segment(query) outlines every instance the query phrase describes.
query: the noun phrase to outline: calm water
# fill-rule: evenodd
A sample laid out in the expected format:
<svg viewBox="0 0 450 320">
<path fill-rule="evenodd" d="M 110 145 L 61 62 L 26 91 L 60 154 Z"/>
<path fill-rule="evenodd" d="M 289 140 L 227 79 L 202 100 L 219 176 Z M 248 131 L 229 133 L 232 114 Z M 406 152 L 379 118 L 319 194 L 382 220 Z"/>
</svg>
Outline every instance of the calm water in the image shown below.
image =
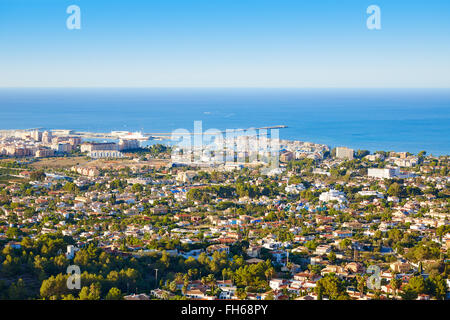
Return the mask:
<svg viewBox="0 0 450 320">
<path fill-rule="evenodd" d="M 202 119 L 204 131 L 210 128 L 224 129 L 257 127 L 275 125 L 286 125 L 290 128 L 280 130 L 280 138 L 317 142 L 335 146 L 348 146 L 356 149 L 408 151 L 416 153 L 422 150 L 438 155 L 450 154 L 450 90 L 389 90 L 373 89 L 369 90 L 329 89 L 118 89 L 0 89 L 0 129 L 28 128 L 69 129 L 102 132 L 121 130 L 153 132 L 170 132 L 178 127 L 193 131 L 193 121 Z"/>
</svg>

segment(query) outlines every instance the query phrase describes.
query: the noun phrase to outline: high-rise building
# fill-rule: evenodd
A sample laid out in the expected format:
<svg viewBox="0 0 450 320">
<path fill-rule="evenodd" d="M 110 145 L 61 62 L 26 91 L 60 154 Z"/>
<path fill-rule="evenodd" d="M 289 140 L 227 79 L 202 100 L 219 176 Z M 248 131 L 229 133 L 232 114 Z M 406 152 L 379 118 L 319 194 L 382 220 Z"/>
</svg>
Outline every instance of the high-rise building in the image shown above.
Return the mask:
<svg viewBox="0 0 450 320">
<path fill-rule="evenodd" d="M 340 159 L 344 159 L 351 160 L 354 158 L 354 150 L 346 147 L 337 147 L 336 150 L 336 158 Z"/>
<path fill-rule="evenodd" d="M 41 141 L 42 139 L 42 132 L 41 132 L 38 130 L 33 130 L 31 133 L 31 137 L 36 141 Z"/>
<path fill-rule="evenodd" d="M 77 146 L 81 144 L 81 138 L 79 137 L 70 137 L 69 139 L 69 143 L 74 146 Z"/>
<path fill-rule="evenodd" d="M 51 146 L 51 148 L 57 152 L 64 153 L 73 151 L 72 150 L 72 145 L 68 143 L 53 143 Z"/>
<path fill-rule="evenodd" d="M 285 163 L 290 161 L 294 159 L 295 157 L 293 152 L 287 151 L 280 154 L 280 160 L 281 162 L 285 162 Z"/>
<path fill-rule="evenodd" d="M 44 131 L 42 135 L 42 142 L 45 144 L 51 144 L 52 142 L 52 133 L 48 131 Z"/>
<path fill-rule="evenodd" d="M 35 157 L 47 157 L 52 156 L 54 155 L 54 151 L 53 149 L 43 148 L 38 148 L 40 149 L 36 150 Z"/>
<path fill-rule="evenodd" d="M 119 150 L 124 151 L 122 150 L 138 149 L 140 146 L 139 141 L 135 139 L 121 139 L 118 146 Z"/>
</svg>

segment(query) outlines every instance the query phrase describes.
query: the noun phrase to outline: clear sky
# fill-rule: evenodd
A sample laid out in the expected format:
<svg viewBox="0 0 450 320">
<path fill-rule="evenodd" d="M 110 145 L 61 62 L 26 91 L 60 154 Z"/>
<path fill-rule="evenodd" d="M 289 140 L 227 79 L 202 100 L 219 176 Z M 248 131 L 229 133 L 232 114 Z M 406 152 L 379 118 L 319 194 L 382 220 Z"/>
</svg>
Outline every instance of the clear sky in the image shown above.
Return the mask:
<svg viewBox="0 0 450 320">
<path fill-rule="evenodd" d="M 69 0 L 0 0 L 0 86 L 7 87 L 283 87 L 450 87 L 450 0 L 409 1 L 403 0 L 309 0 Z M 81 8 L 81 30 L 66 29 L 66 8 L 73 3 Z M 381 8 L 381 30 L 370 30 L 366 27 L 367 7 L 374 4 Z"/>
</svg>

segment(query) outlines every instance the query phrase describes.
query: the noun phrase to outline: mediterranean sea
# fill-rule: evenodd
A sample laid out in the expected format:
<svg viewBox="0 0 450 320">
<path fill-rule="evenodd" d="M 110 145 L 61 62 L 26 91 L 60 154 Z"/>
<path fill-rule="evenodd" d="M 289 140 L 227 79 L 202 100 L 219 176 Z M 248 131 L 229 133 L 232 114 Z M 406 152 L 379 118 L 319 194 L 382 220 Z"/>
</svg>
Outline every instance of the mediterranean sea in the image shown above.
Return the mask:
<svg viewBox="0 0 450 320">
<path fill-rule="evenodd" d="M 214 128 L 222 130 L 229 129 L 285 125 L 289 128 L 280 129 L 280 138 L 322 143 L 333 147 L 342 146 L 373 151 L 406 151 L 417 153 L 423 150 L 435 155 L 450 155 L 450 89 L 155 89 L 138 88 L 128 89 L 39 89 L 0 88 L 0 129 L 23 129 L 32 128 L 55 129 L 71 129 L 79 131 L 107 132 L 116 131 L 170 132 L 175 129 L 184 128 L 193 131 L 194 120 L 203 121 L 203 130 Z"/>
</svg>

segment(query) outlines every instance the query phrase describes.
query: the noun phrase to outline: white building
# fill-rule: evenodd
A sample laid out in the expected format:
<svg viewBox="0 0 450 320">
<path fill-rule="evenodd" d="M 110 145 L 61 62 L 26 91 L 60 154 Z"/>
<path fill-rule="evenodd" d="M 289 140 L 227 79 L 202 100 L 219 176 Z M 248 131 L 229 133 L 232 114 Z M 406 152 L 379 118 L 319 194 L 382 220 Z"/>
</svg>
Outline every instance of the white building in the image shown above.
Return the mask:
<svg viewBox="0 0 450 320">
<path fill-rule="evenodd" d="M 285 280 L 283 279 L 271 279 L 269 284 L 270 288 L 274 290 L 278 290 L 285 284 Z"/>
<path fill-rule="evenodd" d="M 386 179 L 392 178 L 399 174 L 399 169 L 397 168 L 381 168 L 383 169 L 377 168 L 369 168 L 368 171 L 368 177 L 369 177 L 381 179 L 387 178 Z"/>
<path fill-rule="evenodd" d="M 371 161 L 373 162 L 379 160 L 384 160 L 384 156 L 378 153 L 377 154 L 369 155 L 368 155 L 363 158 L 369 160 L 367 161 Z"/>
<path fill-rule="evenodd" d="M 341 159 L 353 160 L 354 150 L 346 147 L 337 147 L 336 150 L 336 158 Z"/>
<path fill-rule="evenodd" d="M 96 159 L 101 158 L 122 158 L 123 156 L 123 155 L 120 151 L 114 150 L 103 150 L 101 151 L 93 151 L 89 152 L 89 157 Z"/>
<path fill-rule="evenodd" d="M 325 202 L 332 201 L 334 200 L 340 202 L 346 202 L 347 200 L 344 193 L 340 191 L 334 190 L 329 190 L 331 191 L 321 193 L 319 197 L 319 200 Z"/>
<path fill-rule="evenodd" d="M 181 171 L 179 172 L 178 173 L 176 179 L 178 181 L 186 183 L 188 182 L 192 182 L 193 180 L 197 175 L 198 174 L 194 171 Z"/>
<path fill-rule="evenodd" d="M 118 147 L 120 151 L 134 149 L 139 149 L 140 147 L 139 141 L 135 139 L 121 139 L 119 142 Z"/>
<path fill-rule="evenodd" d="M 324 170 L 319 168 L 315 168 L 313 171 L 313 174 L 318 174 L 330 176 L 330 172 L 328 172 Z"/>
<path fill-rule="evenodd" d="M 384 198 L 384 195 L 381 193 L 377 191 L 371 190 L 367 190 L 365 191 L 359 191 L 358 194 L 362 196 L 375 196 L 381 199 Z"/>
<path fill-rule="evenodd" d="M 315 254 L 319 255 L 323 255 L 327 254 L 331 252 L 331 247 L 328 245 L 320 245 L 316 248 L 315 253 Z"/>
<path fill-rule="evenodd" d="M 127 183 L 130 184 L 138 184 L 147 185 L 152 184 L 152 179 L 148 177 L 136 177 L 138 178 L 133 178 L 127 179 Z"/>
<path fill-rule="evenodd" d="M 52 142 L 52 133 L 48 131 L 44 131 L 42 135 L 42 142 L 45 144 L 51 144 Z"/>
<path fill-rule="evenodd" d="M 86 152 L 101 151 L 105 151 L 118 150 L 118 144 L 113 142 L 99 143 L 90 142 L 86 142 L 86 143 L 81 144 L 80 151 L 82 152 Z"/>
<path fill-rule="evenodd" d="M 292 185 L 288 185 L 285 187 L 285 191 L 288 193 L 295 194 L 299 194 L 300 192 L 305 190 L 305 188 L 303 184 L 301 183 L 299 184 Z"/>
<path fill-rule="evenodd" d="M 57 152 L 64 153 L 71 152 L 72 150 L 72 145 L 69 143 L 55 143 L 51 145 L 51 148 Z"/>
<path fill-rule="evenodd" d="M 397 158 L 394 159 L 394 163 L 398 166 L 403 167 L 412 167 L 417 165 L 418 163 L 418 158 L 414 157 L 409 157 L 405 159 Z"/>
<path fill-rule="evenodd" d="M 75 255 L 75 253 L 78 249 L 73 245 L 68 245 L 67 247 L 66 258 L 69 259 L 73 259 Z"/>
</svg>

